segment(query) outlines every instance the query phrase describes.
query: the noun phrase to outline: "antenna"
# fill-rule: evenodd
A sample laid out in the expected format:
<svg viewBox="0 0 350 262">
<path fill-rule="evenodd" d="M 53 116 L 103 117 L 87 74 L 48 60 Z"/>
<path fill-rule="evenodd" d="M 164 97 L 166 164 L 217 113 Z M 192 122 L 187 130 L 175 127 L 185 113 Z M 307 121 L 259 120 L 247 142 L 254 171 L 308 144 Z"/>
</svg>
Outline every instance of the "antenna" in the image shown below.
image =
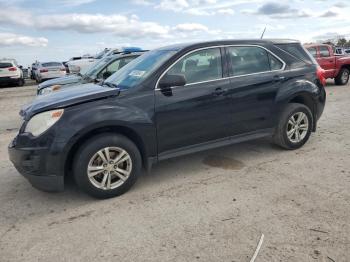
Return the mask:
<svg viewBox="0 0 350 262">
<path fill-rule="evenodd" d="M 266 26 L 263 31 L 260 39 L 263 39 L 266 29 Z"/>
</svg>

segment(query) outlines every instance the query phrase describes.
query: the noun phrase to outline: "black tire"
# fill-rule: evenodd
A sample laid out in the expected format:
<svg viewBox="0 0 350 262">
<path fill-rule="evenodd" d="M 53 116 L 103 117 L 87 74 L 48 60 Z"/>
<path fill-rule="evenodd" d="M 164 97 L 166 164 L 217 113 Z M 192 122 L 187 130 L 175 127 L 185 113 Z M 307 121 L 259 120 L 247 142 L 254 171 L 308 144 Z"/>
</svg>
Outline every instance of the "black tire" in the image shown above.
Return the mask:
<svg viewBox="0 0 350 262">
<path fill-rule="evenodd" d="M 335 84 L 338 85 L 346 85 L 348 83 L 349 79 L 350 73 L 349 69 L 345 68 L 342 68 L 335 79 Z"/>
<path fill-rule="evenodd" d="M 307 142 L 311 134 L 314 122 L 313 116 L 309 108 L 303 104 L 293 103 L 289 103 L 285 108 L 280 116 L 279 122 L 276 128 L 275 133 L 273 137 L 274 143 L 285 149 L 292 150 L 300 148 Z M 290 138 L 289 139 L 287 133 L 288 127 L 288 123 L 292 116 L 300 112 L 306 115 L 308 121 L 308 125 L 307 130 L 303 139 L 299 142 L 292 142 Z"/>
<path fill-rule="evenodd" d="M 25 82 L 23 78 L 21 78 L 18 82 L 17 86 L 20 87 L 24 86 Z"/>
<path fill-rule="evenodd" d="M 142 159 L 139 151 L 135 144 L 126 137 L 118 134 L 105 133 L 95 136 L 84 143 L 78 151 L 74 159 L 73 170 L 75 180 L 79 188 L 86 193 L 97 198 L 104 199 L 119 196 L 126 192 L 133 186 L 141 172 L 142 164 Z M 130 157 L 132 165 L 131 171 L 129 177 L 119 187 L 112 189 L 100 189 L 93 184 L 88 177 L 87 170 L 90 160 L 98 151 L 107 147 L 117 147 L 126 151 Z M 101 173 L 102 177 L 103 173 Z"/>
</svg>

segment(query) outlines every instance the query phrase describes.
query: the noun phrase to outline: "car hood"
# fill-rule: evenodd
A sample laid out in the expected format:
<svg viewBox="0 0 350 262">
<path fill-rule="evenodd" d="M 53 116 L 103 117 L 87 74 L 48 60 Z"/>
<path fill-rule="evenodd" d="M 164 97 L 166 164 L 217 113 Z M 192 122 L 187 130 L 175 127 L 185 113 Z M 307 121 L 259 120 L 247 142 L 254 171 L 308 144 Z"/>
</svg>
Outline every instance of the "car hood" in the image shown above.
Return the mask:
<svg viewBox="0 0 350 262">
<path fill-rule="evenodd" d="M 23 118 L 27 120 L 35 114 L 41 112 L 58 108 L 63 108 L 77 104 L 83 103 L 91 101 L 103 99 L 108 97 L 115 96 L 119 95 L 120 91 L 119 89 L 102 86 L 94 84 L 83 84 L 79 85 L 74 88 L 69 88 L 56 92 L 50 93 L 46 95 L 37 96 L 31 103 L 21 108 L 20 114 Z"/>
<path fill-rule="evenodd" d="M 64 85 L 77 83 L 82 79 L 80 76 L 76 75 L 71 75 L 63 77 L 62 77 L 50 80 L 48 80 L 40 84 L 39 83 L 38 90 L 41 90 L 48 87 L 55 85 Z"/>
</svg>

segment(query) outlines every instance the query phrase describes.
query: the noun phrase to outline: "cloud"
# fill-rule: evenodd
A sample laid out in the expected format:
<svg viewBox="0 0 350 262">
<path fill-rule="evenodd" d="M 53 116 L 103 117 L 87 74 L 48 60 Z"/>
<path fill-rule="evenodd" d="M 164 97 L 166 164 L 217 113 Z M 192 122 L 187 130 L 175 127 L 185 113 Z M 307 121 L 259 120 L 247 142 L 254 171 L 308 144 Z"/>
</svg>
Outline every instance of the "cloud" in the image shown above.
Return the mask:
<svg viewBox="0 0 350 262">
<path fill-rule="evenodd" d="M 235 13 L 233 9 L 229 8 L 225 8 L 227 9 L 220 9 L 216 12 L 219 14 L 228 15 L 233 15 Z"/>
<path fill-rule="evenodd" d="M 48 39 L 47 39 L 43 37 L 33 37 L 21 35 L 10 33 L 0 33 L 0 46 L 10 46 L 17 45 L 33 47 L 46 47 L 48 43 Z"/>
<path fill-rule="evenodd" d="M 343 8 L 347 7 L 347 4 L 343 2 L 339 2 L 335 4 L 334 3 L 334 7 Z"/>
<path fill-rule="evenodd" d="M 209 31 L 207 27 L 201 24 L 195 23 L 186 23 L 182 24 L 178 24 L 178 25 L 174 27 L 174 31 L 182 32 L 186 32 L 203 31 Z"/>
<path fill-rule="evenodd" d="M 65 6 L 73 7 L 82 5 L 91 3 L 97 1 L 95 0 L 54 0 L 55 4 L 61 4 Z"/>
<path fill-rule="evenodd" d="M 158 6 L 157 4 L 155 7 L 163 10 L 180 11 L 186 8 L 189 8 L 190 6 L 190 5 L 187 0 L 161 0 Z"/>
<path fill-rule="evenodd" d="M 283 4 L 276 2 L 269 2 L 265 4 L 264 4 L 259 7 L 257 11 L 252 11 L 248 10 L 243 12 L 246 13 L 255 14 L 268 16 L 272 18 L 279 19 L 301 18 L 310 17 L 312 16 L 309 12 L 295 8 L 293 8 L 289 5 L 287 4 Z"/>
<path fill-rule="evenodd" d="M 131 2 L 134 4 L 144 6 L 149 6 L 153 5 L 151 1 L 147 0 L 132 0 Z"/>
<path fill-rule="evenodd" d="M 154 22 L 142 21 L 135 15 L 121 15 L 117 14 L 113 15 L 93 14 L 70 13 L 66 14 L 59 14 L 34 16 L 29 13 L 25 13 L 25 19 L 14 19 L 22 14 L 23 10 L 13 10 L 12 14 L 7 16 L 7 12 L 0 12 L 0 24 L 11 24 L 35 28 L 39 30 L 53 30 L 72 31 L 82 33 L 110 33 L 116 36 L 130 39 L 147 38 L 156 38 L 160 39 L 165 38 L 176 38 L 176 34 L 187 32 L 189 33 L 201 31 L 211 33 L 207 27 L 198 23 L 182 23 L 172 27 Z"/>
<path fill-rule="evenodd" d="M 334 17 L 338 16 L 338 13 L 334 11 L 329 10 L 324 13 L 319 16 L 321 17 Z"/>
</svg>

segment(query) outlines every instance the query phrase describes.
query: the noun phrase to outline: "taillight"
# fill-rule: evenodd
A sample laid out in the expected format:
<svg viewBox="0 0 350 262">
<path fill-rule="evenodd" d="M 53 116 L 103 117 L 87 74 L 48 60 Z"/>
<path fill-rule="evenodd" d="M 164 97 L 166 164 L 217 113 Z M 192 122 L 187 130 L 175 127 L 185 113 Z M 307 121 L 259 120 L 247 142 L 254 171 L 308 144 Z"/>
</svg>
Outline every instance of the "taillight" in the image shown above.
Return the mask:
<svg viewBox="0 0 350 262">
<path fill-rule="evenodd" d="M 45 69 L 40 69 L 40 73 L 43 73 L 48 72 L 48 69 L 44 68 Z"/>
<path fill-rule="evenodd" d="M 11 67 L 7 69 L 10 71 L 17 71 L 17 68 L 15 67 Z"/>
<path fill-rule="evenodd" d="M 326 85 L 325 70 L 320 67 L 318 67 L 317 70 L 317 76 L 320 81 L 320 83 L 324 86 Z"/>
</svg>

